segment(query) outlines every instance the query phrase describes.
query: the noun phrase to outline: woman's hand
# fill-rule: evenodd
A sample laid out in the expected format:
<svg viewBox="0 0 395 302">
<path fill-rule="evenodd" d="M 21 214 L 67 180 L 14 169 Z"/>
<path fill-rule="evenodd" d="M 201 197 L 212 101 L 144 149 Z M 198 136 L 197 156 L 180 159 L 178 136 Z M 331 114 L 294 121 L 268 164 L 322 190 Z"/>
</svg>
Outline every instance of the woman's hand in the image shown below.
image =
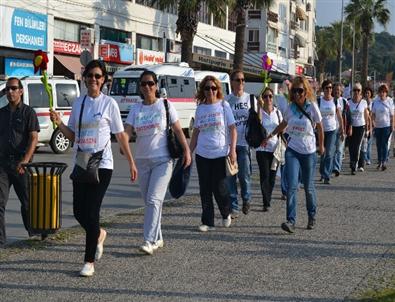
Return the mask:
<svg viewBox="0 0 395 302">
<path fill-rule="evenodd" d="M 319 153 L 320 155 L 324 155 L 325 151 L 325 149 L 323 145 L 320 145 L 319 148 Z"/>
<path fill-rule="evenodd" d="M 62 122 L 62 118 L 61 120 L 60 114 L 52 109 L 49 110 L 50 114 L 50 117 L 51 121 L 55 123 L 58 127 Z"/>
<path fill-rule="evenodd" d="M 235 162 L 237 161 L 237 155 L 235 150 L 231 150 L 229 153 L 229 157 L 232 164 L 232 165 L 236 163 Z"/>
<path fill-rule="evenodd" d="M 190 166 L 192 161 L 191 157 L 191 153 L 189 149 L 189 147 L 187 151 L 188 152 L 184 152 L 183 159 L 183 166 L 185 170 L 188 166 Z"/>
<path fill-rule="evenodd" d="M 131 162 L 130 167 L 130 178 L 131 182 L 133 182 L 137 180 L 138 175 L 138 171 L 136 166 L 134 162 L 135 161 Z"/>
</svg>

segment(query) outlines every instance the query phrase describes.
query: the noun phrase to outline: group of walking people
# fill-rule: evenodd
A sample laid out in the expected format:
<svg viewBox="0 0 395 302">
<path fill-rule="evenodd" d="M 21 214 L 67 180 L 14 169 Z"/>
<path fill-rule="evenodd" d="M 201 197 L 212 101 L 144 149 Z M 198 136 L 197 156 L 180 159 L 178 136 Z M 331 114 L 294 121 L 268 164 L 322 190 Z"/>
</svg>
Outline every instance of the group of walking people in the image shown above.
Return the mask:
<svg viewBox="0 0 395 302">
<path fill-rule="evenodd" d="M 363 139 L 374 129 L 379 153 L 378 168 L 385 170 L 388 157 L 388 142 L 394 126 L 394 104 L 388 97 L 388 90 L 379 89 L 379 95 L 374 101 L 362 99 L 361 85 L 355 84 L 353 98 L 348 101 L 342 98 L 342 86 L 328 81 L 323 82 L 323 96 L 317 100 L 309 83 L 304 77 L 295 77 L 289 85 L 288 97 L 275 95 L 271 88 L 266 87 L 257 98 L 245 92 L 245 79 L 243 71 L 237 70 L 230 75 L 232 93 L 225 97 L 219 80 L 213 76 L 206 76 L 200 83 L 196 96 L 197 104 L 191 140 L 188 144 L 181 127 L 176 110 L 170 101 L 159 97 L 158 78 L 152 71 L 144 71 L 139 78 L 140 93 L 143 102 L 132 105 L 124 127 L 116 101 L 100 91 L 107 80 L 106 68 L 101 61 L 93 60 L 86 66 L 83 76 L 88 93 L 79 97 L 73 104 L 71 115 L 67 125 L 64 124 L 59 113 L 51 109 L 50 118 L 68 139 L 74 142 L 74 149 L 92 153 L 104 151 L 99 167 L 99 184 L 86 184 L 73 180 L 73 205 L 74 215 L 85 231 L 85 257 L 80 276 L 92 276 L 94 272 L 94 263 L 102 257 L 107 232 L 100 226 L 100 207 L 111 179 L 113 167 L 113 158 L 111 146 L 111 132 L 115 137 L 128 163 L 132 182 L 138 180 L 142 197 L 145 203 L 142 252 L 151 255 L 164 244 L 161 228 L 162 208 L 174 164 L 168 149 L 168 122 L 183 150 L 182 161 L 184 168 L 190 167 L 194 152 L 198 176 L 202 211 L 199 232 L 215 231 L 214 198 L 220 211 L 223 227 L 229 227 L 242 211 L 246 216 L 249 212 L 251 201 L 252 148 L 248 144 L 245 137 L 246 124 L 251 110 L 256 110 L 267 135 L 255 150 L 259 171 L 263 211 L 269 211 L 278 168 L 281 168 L 281 191 L 286 203 L 286 218 L 280 228 L 289 233 L 295 232 L 297 199 L 297 192 L 301 182 L 305 191 L 308 220 L 307 229 L 313 229 L 316 223 L 317 201 L 314 180 L 318 151 L 321 156 L 320 172 L 322 180 L 328 184 L 333 173 L 338 176 L 341 172 L 345 138 L 349 136 L 350 162 L 352 173 L 363 166 L 364 154 L 361 161 Z M 31 160 L 38 129 L 36 121 L 32 118 L 25 128 L 31 137 L 24 137 L 24 162 Z M 226 176 L 226 160 L 238 165 L 238 173 L 233 176 Z M 14 79 L 7 82 L 7 92 L 11 94 L 23 87 Z M 133 157 L 129 145 L 129 139 L 136 134 L 136 143 Z M 5 242 L 5 233 L 0 227 L 0 243 Z M 237 180 L 240 185 L 241 198 L 239 202 Z M 4 207 L 0 207 L 0 218 L 4 217 Z M 10 97 L 10 108 L 14 108 Z"/>
</svg>

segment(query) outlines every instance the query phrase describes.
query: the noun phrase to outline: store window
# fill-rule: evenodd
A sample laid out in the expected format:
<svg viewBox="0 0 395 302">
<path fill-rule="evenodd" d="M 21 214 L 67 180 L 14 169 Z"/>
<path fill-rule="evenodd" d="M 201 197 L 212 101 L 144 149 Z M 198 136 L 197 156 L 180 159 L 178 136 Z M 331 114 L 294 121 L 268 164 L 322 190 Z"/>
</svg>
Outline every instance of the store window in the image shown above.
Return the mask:
<svg viewBox="0 0 395 302">
<path fill-rule="evenodd" d="M 143 35 L 137 34 L 136 37 L 136 44 L 137 48 L 145 49 L 150 50 L 159 51 L 163 51 L 162 39 L 154 37 L 145 36 Z"/>
<path fill-rule="evenodd" d="M 215 57 L 223 58 L 226 59 L 226 52 L 215 50 Z"/>
<path fill-rule="evenodd" d="M 193 51 L 194 53 L 206 55 L 211 56 L 211 49 L 195 46 L 194 45 Z"/>
<path fill-rule="evenodd" d="M 79 42 L 80 40 L 80 33 L 81 25 L 76 23 L 69 22 L 57 19 L 55 19 L 54 22 L 54 38 L 60 40 L 75 42 Z"/>
<path fill-rule="evenodd" d="M 131 33 L 124 31 L 122 31 L 115 29 L 103 27 L 101 27 L 100 30 L 100 39 L 105 40 L 113 41 L 115 42 L 126 43 L 127 39 L 130 39 L 131 37 Z"/>
</svg>

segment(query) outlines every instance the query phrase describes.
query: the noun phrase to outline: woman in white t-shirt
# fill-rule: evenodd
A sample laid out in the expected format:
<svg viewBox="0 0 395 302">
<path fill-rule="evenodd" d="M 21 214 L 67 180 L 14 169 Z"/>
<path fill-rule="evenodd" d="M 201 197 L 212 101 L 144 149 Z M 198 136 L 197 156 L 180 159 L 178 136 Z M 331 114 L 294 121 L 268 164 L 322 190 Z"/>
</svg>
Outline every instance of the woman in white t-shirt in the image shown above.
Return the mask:
<svg viewBox="0 0 395 302">
<path fill-rule="evenodd" d="M 388 152 L 389 138 L 395 127 L 394 122 L 394 105 L 392 99 L 388 95 L 388 87 L 384 84 L 379 87 L 378 92 L 378 96 L 374 101 L 372 105 L 372 120 L 376 141 L 378 160 L 378 164 L 377 169 L 381 169 L 383 171 L 387 169 L 386 163 L 388 159 Z"/>
<path fill-rule="evenodd" d="M 126 121 L 126 131 L 131 137 L 134 131 L 137 136 L 136 140 L 135 151 L 136 164 L 139 170 L 139 180 L 140 190 L 145 203 L 144 220 L 144 242 L 140 249 L 143 252 L 150 255 L 164 244 L 162 235 L 161 226 L 162 208 L 168 185 L 171 178 L 173 167 L 173 161 L 170 156 L 168 148 L 166 125 L 166 101 L 168 105 L 169 121 L 175 134 L 183 148 L 183 164 L 186 169 L 191 163 L 191 158 L 188 144 L 182 130 L 177 113 L 172 104 L 167 100 L 159 99 L 157 75 L 154 72 L 145 70 L 141 75 L 139 81 L 142 103 L 137 103 L 132 106 Z"/>
<path fill-rule="evenodd" d="M 277 169 L 277 165 L 273 170 L 272 168 L 274 157 L 274 153 L 281 138 L 277 135 L 265 141 L 260 147 L 256 148 L 256 158 L 258 163 L 260 175 L 260 184 L 263 201 L 263 211 L 266 212 L 271 205 L 271 201 L 272 193 L 275 183 Z M 259 115 L 263 126 L 269 134 L 280 124 L 283 119 L 280 110 L 273 106 L 273 100 L 274 94 L 272 88 L 266 87 L 262 93 L 258 103 Z"/>
<path fill-rule="evenodd" d="M 303 77 L 298 76 L 293 81 L 290 96 L 291 103 L 288 108 L 283 121 L 273 131 L 268 137 L 266 141 L 280 133 L 287 127 L 288 139 L 288 145 L 285 154 L 285 162 L 286 176 L 288 184 L 287 201 L 287 221 L 282 223 L 281 227 L 285 232 L 293 233 L 295 229 L 296 217 L 297 195 L 299 181 L 299 174 L 301 171 L 302 181 L 304 186 L 308 216 L 308 220 L 307 229 L 313 229 L 316 221 L 316 208 L 317 206 L 316 193 L 314 185 L 314 177 L 316 161 L 316 140 L 314 130 L 317 126 L 318 136 L 318 143 L 320 155 L 324 153 L 323 134 L 323 129 L 321 123 L 322 118 L 314 97 L 312 90 L 307 80 Z"/>
<path fill-rule="evenodd" d="M 324 95 L 318 98 L 319 103 L 319 107 L 322 117 L 322 124 L 324 132 L 324 141 L 325 153 L 321 156 L 320 167 L 321 180 L 326 184 L 330 184 L 330 180 L 332 172 L 333 164 L 334 157 L 336 149 L 335 143 L 336 143 L 337 132 L 340 131 L 340 139 L 344 140 L 343 124 L 341 110 L 341 104 L 336 100 L 332 97 L 333 84 L 331 80 L 324 80 L 322 84 L 322 90 L 324 91 Z"/>
<path fill-rule="evenodd" d="M 236 148 L 237 134 L 234 117 L 231 109 L 228 103 L 223 98 L 221 84 L 218 79 L 212 76 L 206 76 L 200 83 L 197 95 L 198 106 L 196 110 L 194 127 L 190 145 L 191 152 L 196 151 L 196 164 L 198 173 L 202 211 L 200 231 L 206 232 L 214 229 L 214 215 L 213 194 L 215 198 L 223 220 L 222 222 L 224 227 L 229 227 L 231 223 L 231 205 L 229 193 L 226 183 L 226 179 L 225 160 L 228 155 L 232 163 L 236 163 Z"/>
<path fill-rule="evenodd" d="M 99 184 L 89 184 L 73 181 L 73 204 L 74 216 L 86 232 L 85 249 L 85 264 L 79 275 L 87 277 L 94 274 L 94 261 L 101 259 L 103 252 L 103 244 L 106 237 L 106 231 L 100 228 L 99 221 L 101 204 L 111 179 L 113 168 L 113 158 L 111 148 L 111 133 L 115 134 L 117 140 L 123 153 L 128 161 L 132 183 L 137 177 L 137 170 L 129 148 L 128 139 L 124 129 L 118 105 L 114 99 L 103 94 L 101 90 L 107 79 L 107 73 L 104 64 L 98 60 L 92 60 L 85 68 L 83 75 L 87 89 L 87 95 L 80 96 L 73 104 L 71 115 L 67 126 L 63 124 L 59 113 L 51 110 L 50 117 L 69 140 L 74 142 L 74 151 L 80 150 L 93 153 L 104 150 L 99 167 Z M 80 115 L 82 109 L 81 124 L 79 128 Z"/>
<path fill-rule="evenodd" d="M 362 87 L 360 83 L 356 83 L 353 88 L 353 96 L 349 103 L 349 107 L 351 116 L 351 126 L 348 133 L 349 139 L 349 146 L 350 162 L 351 174 L 355 175 L 357 168 L 362 172 L 364 171 L 364 158 L 362 153 L 361 155 L 361 148 L 363 139 L 365 135 L 368 136 L 370 132 L 370 119 L 368 109 L 368 105 L 366 100 L 362 99 Z"/>
</svg>

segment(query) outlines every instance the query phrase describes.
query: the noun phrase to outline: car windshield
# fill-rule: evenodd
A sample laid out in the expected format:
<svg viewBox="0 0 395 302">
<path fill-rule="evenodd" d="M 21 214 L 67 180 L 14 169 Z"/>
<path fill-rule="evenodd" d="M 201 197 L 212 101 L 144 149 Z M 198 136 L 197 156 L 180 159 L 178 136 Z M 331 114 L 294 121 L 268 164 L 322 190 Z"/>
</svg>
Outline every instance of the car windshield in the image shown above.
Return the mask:
<svg viewBox="0 0 395 302">
<path fill-rule="evenodd" d="M 110 95 L 119 95 L 126 96 L 139 95 L 139 89 L 138 91 L 139 83 L 139 79 L 137 78 L 113 78 L 112 86 L 111 88 Z"/>
</svg>

